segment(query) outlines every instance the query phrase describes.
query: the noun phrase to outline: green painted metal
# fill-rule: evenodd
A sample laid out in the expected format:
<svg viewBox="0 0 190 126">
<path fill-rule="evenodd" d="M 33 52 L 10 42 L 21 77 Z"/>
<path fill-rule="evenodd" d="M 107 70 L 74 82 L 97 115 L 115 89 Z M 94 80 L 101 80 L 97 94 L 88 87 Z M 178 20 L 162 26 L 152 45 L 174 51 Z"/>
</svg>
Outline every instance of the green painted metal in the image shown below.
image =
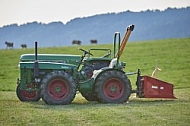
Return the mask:
<svg viewBox="0 0 190 126">
<path fill-rule="evenodd" d="M 102 58 L 98 57 L 94 57 L 92 58 L 88 58 L 84 59 L 85 62 L 98 61 L 105 61 L 110 62 L 112 60 L 109 58 L 104 58 L 100 57 Z"/>
<path fill-rule="evenodd" d="M 103 68 L 102 68 L 97 72 L 97 76 L 96 74 L 93 79 L 94 79 L 95 82 L 97 78 L 100 78 L 98 77 L 102 75 L 100 74 L 104 74 L 102 73 L 113 70 L 113 68 L 105 67 Z M 120 67 L 114 68 L 114 69 L 123 73 L 125 73 L 122 69 L 121 65 Z M 119 68 L 120 68 L 120 69 L 119 70 Z"/>
<path fill-rule="evenodd" d="M 73 69 L 77 69 L 77 66 L 72 64 L 61 63 L 49 62 L 39 62 L 39 69 L 43 69 L 56 70 L 66 70 Z M 20 68 L 24 68 L 33 69 L 34 67 L 34 62 L 20 62 Z"/>
<path fill-rule="evenodd" d="M 63 54 L 65 55 L 61 54 L 38 54 L 37 57 L 38 61 L 41 62 L 53 62 L 62 63 L 66 63 L 71 64 L 78 65 L 79 60 L 80 62 L 81 56 L 79 55 L 69 55 Z M 20 60 L 20 62 L 27 62 L 34 61 L 35 59 L 35 55 L 33 54 L 23 54 L 25 55 L 21 55 Z"/>
<path fill-rule="evenodd" d="M 20 85 L 21 89 L 28 91 L 39 91 L 40 86 L 40 82 L 44 77 L 47 74 L 53 71 L 63 71 L 69 73 L 73 78 L 76 82 L 78 88 L 77 89 L 78 91 L 87 93 L 93 91 L 93 88 L 94 82 L 96 78 L 91 78 L 87 77 L 84 73 L 86 68 L 85 65 L 93 65 L 97 63 L 106 63 L 107 65 L 108 66 L 101 69 L 102 70 L 97 76 L 102 73 L 112 69 L 108 67 L 112 59 L 111 56 L 111 50 L 109 49 L 90 49 L 87 51 L 106 51 L 106 54 L 102 57 L 96 57 L 90 56 L 90 55 L 84 58 L 83 63 L 78 71 L 78 69 L 77 69 L 82 57 L 79 55 L 73 55 L 53 54 L 39 54 L 37 55 L 37 59 L 39 67 L 39 72 L 40 74 L 37 81 L 35 77 L 34 76 L 34 69 L 35 55 L 33 54 L 27 54 L 21 55 L 20 60 Z M 117 48 L 118 53 L 119 53 L 120 47 L 120 34 L 118 32 L 116 35 L 115 33 L 114 44 L 114 58 L 116 54 L 116 38 L 119 34 L 119 44 Z M 117 69 L 121 72 L 123 68 L 126 64 L 126 63 L 117 61 L 117 66 L 113 69 Z M 60 89 L 56 89 L 57 92 Z"/>
<path fill-rule="evenodd" d="M 87 79 L 89 80 L 79 82 L 79 91 L 82 92 L 88 92 L 92 91 L 94 82 L 94 78 L 90 78 L 92 79 Z"/>
<path fill-rule="evenodd" d="M 20 69 L 20 80 L 21 88 L 23 89 L 27 89 L 27 87 L 28 89 L 27 84 L 31 84 L 32 82 L 33 77 L 33 73 L 32 73 L 31 69 L 29 69 L 23 68 L 25 69 Z"/>
<path fill-rule="evenodd" d="M 94 84 L 96 83 L 96 79 L 101 76 L 104 72 L 109 72 L 107 71 L 113 70 L 121 72 L 126 75 L 130 75 L 132 73 L 126 73 L 122 70 L 125 68 L 126 64 L 125 62 L 119 62 L 121 54 L 120 48 L 122 48 L 120 41 L 121 41 L 120 34 L 119 32 L 116 32 L 114 36 L 113 49 L 113 54 L 110 49 L 106 49 L 104 48 L 100 49 L 92 48 L 87 51 L 80 48 L 81 52 L 82 50 L 81 55 L 55 54 L 37 54 L 37 41 L 35 44 L 35 54 L 25 54 L 21 55 L 20 60 L 19 67 L 20 65 L 20 79 L 18 79 L 18 84 L 20 85 L 20 89 L 29 93 L 33 91 L 33 92 L 38 91 L 36 92 L 40 92 L 40 88 L 42 81 L 46 76 L 47 79 L 46 75 L 50 76 L 52 75 L 48 73 L 58 72 L 59 70 L 61 74 L 62 73 L 64 72 L 71 76 L 75 82 L 76 83 L 77 91 L 81 92 L 84 95 L 94 95 Z M 58 92 L 61 90 L 59 87 L 54 87 L 55 91 Z M 116 89 L 114 86 L 109 88 L 111 91 L 115 91 Z M 109 65 L 111 61 L 114 64 L 111 68 Z M 98 74 L 94 74 L 96 69 Z M 101 52 L 96 53 L 96 51 L 103 51 Z M 98 56 L 98 57 L 94 55 L 98 54 Z M 90 54 L 92 53 L 93 55 Z"/>
<path fill-rule="evenodd" d="M 120 44 L 121 40 L 120 33 L 118 32 L 116 32 L 114 36 L 114 48 L 113 46 L 114 50 L 114 58 L 117 58 L 117 65 L 116 65 L 117 67 L 119 63 L 120 53 Z M 117 42 L 118 44 L 118 48 L 116 50 L 116 48 Z M 117 41 L 117 36 L 118 38 L 118 42 Z M 117 52 L 117 53 L 116 54 L 116 52 Z"/>
<path fill-rule="evenodd" d="M 89 51 L 90 53 L 95 52 L 93 51 L 98 51 L 101 52 L 99 51 L 106 53 L 106 55 L 105 53 L 102 57 L 98 57 L 99 59 L 102 58 L 106 58 L 111 59 L 112 58 L 111 55 L 111 50 L 110 49 L 102 48 L 98 49 L 96 48 L 93 48 L 89 49 Z M 91 58 L 95 56 L 88 55 L 88 58 Z M 95 53 L 93 53 L 93 54 L 94 54 Z"/>
</svg>

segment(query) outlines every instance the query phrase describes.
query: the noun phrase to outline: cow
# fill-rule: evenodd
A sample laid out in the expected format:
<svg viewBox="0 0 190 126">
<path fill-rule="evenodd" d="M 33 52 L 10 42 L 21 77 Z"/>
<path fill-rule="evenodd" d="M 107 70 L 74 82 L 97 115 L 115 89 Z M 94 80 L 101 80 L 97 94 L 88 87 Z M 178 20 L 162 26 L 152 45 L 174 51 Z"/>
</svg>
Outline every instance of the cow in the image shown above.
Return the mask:
<svg viewBox="0 0 190 126">
<path fill-rule="evenodd" d="M 97 40 L 93 39 L 95 40 L 90 40 L 91 44 L 97 44 Z"/>
<path fill-rule="evenodd" d="M 21 47 L 26 49 L 27 48 L 27 44 L 21 44 Z"/>
<path fill-rule="evenodd" d="M 73 44 L 81 45 L 82 42 L 79 40 L 73 40 L 72 43 Z"/>
<path fill-rule="evenodd" d="M 11 48 L 13 49 L 13 42 L 9 42 L 5 41 L 6 47 L 6 49 Z"/>
</svg>

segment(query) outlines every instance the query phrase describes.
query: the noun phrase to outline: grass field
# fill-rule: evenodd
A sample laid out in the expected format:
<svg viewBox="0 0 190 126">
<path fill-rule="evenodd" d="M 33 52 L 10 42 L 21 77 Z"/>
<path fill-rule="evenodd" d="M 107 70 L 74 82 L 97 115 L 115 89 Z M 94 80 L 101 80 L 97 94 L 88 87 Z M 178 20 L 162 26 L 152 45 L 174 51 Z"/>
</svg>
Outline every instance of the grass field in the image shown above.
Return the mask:
<svg viewBox="0 0 190 126">
<path fill-rule="evenodd" d="M 101 104 L 97 102 L 88 102 L 78 93 L 72 104 L 64 106 L 47 106 L 41 99 L 38 103 L 20 102 L 17 98 L 15 91 L 16 85 L 16 81 L 19 76 L 19 67 L 18 69 L 19 58 L 21 54 L 29 53 L 33 53 L 34 49 L 28 49 L 24 50 L 20 49 L 8 50 L 0 50 L 0 90 L 0 125 L 36 125 L 85 125 L 149 125 L 177 125 L 186 126 L 190 125 L 190 83 L 189 84 L 190 76 L 190 38 L 183 39 L 170 39 L 145 42 L 128 43 L 122 56 L 121 60 L 127 62 L 127 66 L 124 71 L 133 72 L 140 68 L 143 75 L 151 75 L 152 72 L 156 64 L 162 69 L 157 75 L 158 78 L 171 83 L 175 85 L 174 93 L 177 98 L 176 100 L 152 99 L 143 99 L 135 98 L 134 93 L 130 98 L 129 103 L 123 104 Z M 81 52 L 79 51 L 77 46 L 72 46 L 68 47 L 39 48 L 38 53 L 49 53 L 76 54 L 81 55 Z M 81 46 L 79 47 L 85 49 L 92 48 L 112 48 L 112 44 L 108 45 Z M 136 76 L 129 76 L 133 84 L 133 88 L 135 88 L 135 84 Z"/>
</svg>

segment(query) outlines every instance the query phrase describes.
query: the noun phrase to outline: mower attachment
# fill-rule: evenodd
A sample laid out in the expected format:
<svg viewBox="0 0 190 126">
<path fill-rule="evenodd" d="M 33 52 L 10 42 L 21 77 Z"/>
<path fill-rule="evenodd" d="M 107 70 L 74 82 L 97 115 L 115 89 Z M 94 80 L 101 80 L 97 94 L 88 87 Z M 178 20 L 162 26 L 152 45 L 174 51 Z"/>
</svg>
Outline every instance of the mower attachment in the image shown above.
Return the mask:
<svg viewBox="0 0 190 126">
<path fill-rule="evenodd" d="M 141 76 L 140 68 L 139 70 L 138 68 L 137 77 L 137 82 L 136 80 L 137 90 L 135 92 L 137 96 L 137 97 L 142 98 L 161 98 L 176 99 L 176 98 L 173 93 L 173 89 L 174 85 L 169 83 L 152 77 L 146 76 Z"/>
<path fill-rule="evenodd" d="M 137 86 L 139 90 L 139 92 L 137 89 L 137 96 L 143 98 L 141 97 L 148 98 L 161 98 L 176 99 L 176 98 L 173 93 L 173 86 L 174 88 L 173 84 L 171 84 L 167 82 L 154 78 L 147 76 L 140 76 L 140 84 L 137 84 Z"/>
</svg>

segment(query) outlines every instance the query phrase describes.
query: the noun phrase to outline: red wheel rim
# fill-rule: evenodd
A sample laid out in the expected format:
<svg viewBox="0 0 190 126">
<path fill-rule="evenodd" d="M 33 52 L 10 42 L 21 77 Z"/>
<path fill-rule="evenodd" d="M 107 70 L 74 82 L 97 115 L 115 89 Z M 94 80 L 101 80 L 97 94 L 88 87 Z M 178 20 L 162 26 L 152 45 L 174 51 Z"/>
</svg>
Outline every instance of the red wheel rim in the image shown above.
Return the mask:
<svg viewBox="0 0 190 126">
<path fill-rule="evenodd" d="M 67 82 L 61 79 L 57 79 L 52 81 L 51 81 L 49 85 L 48 86 L 48 93 L 52 99 L 53 98 L 55 100 L 57 100 L 64 99 L 67 95 L 69 92 L 69 86 Z"/>
<path fill-rule="evenodd" d="M 124 85 L 121 80 L 114 78 L 110 78 L 112 79 L 107 80 L 104 85 L 103 87 L 103 91 L 106 96 L 107 97 L 111 99 L 115 100 L 121 97 L 124 93 Z"/>
<path fill-rule="evenodd" d="M 30 91 L 22 90 L 21 92 L 23 97 L 28 100 L 32 100 L 36 98 L 37 96 L 38 98 L 38 94 L 39 95 L 37 91 Z"/>
</svg>

